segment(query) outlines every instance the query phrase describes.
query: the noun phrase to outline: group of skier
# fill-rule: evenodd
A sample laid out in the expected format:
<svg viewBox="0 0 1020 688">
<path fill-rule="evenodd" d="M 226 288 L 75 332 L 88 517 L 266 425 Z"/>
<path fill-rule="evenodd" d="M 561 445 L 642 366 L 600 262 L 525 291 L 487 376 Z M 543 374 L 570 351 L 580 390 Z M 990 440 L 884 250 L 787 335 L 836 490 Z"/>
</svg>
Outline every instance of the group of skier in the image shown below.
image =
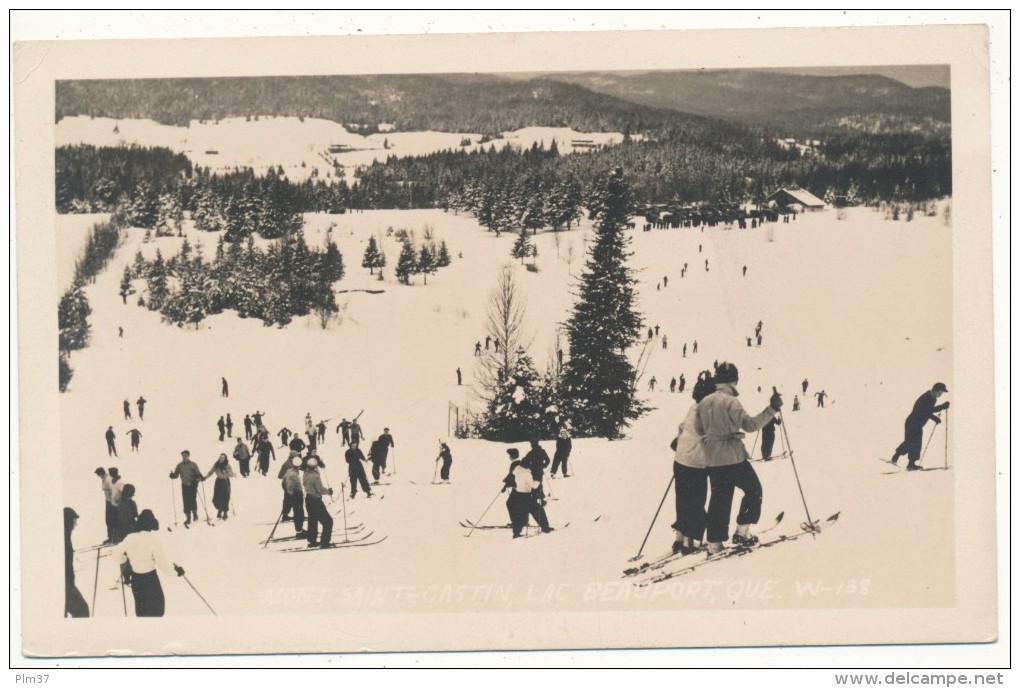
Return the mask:
<svg viewBox="0 0 1020 688">
<path fill-rule="evenodd" d="M 536 437 L 530 440 L 530 449 L 522 460 L 517 448 L 507 448 L 507 454 L 511 462 L 508 472 L 504 478 L 501 492 L 510 492 L 506 505 L 514 538 L 522 537 L 530 517 L 534 519 L 542 533 L 548 533 L 554 530 L 549 524 L 546 512 L 547 496 L 544 484 L 545 469 L 551 465 L 550 476 L 555 477 L 557 470 L 561 470 L 563 477 L 570 477 L 568 470 L 568 461 L 572 448 L 572 444 L 568 428 L 564 425 L 559 431 L 556 440 L 556 449 L 552 461 Z"/>
</svg>

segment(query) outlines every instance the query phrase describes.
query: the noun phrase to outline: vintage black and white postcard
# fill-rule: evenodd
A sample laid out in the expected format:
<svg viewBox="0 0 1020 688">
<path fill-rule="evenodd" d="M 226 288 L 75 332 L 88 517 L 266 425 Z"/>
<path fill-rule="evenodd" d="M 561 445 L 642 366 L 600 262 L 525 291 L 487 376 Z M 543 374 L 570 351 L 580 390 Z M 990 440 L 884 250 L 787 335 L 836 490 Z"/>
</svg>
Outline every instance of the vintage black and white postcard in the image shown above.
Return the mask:
<svg viewBox="0 0 1020 688">
<path fill-rule="evenodd" d="M 825 645 L 990 642 L 998 636 L 996 564 L 988 33 L 981 25 L 744 30 L 29 42 L 14 47 L 14 85 L 20 444 L 18 459 L 22 651 L 27 657 Z"/>
</svg>

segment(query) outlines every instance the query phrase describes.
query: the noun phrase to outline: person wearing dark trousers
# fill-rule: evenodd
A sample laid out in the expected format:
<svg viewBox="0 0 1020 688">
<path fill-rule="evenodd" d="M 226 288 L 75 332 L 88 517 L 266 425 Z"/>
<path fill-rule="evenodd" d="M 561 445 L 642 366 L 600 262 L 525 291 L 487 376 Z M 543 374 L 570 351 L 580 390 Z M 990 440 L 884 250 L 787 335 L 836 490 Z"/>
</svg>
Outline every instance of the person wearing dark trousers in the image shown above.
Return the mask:
<svg viewBox="0 0 1020 688">
<path fill-rule="evenodd" d="M 184 569 L 176 564 L 171 565 L 156 535 L 160 525 L 151 510 L 146 509 L 139 514 L 137 532 L 128 535 L 114 553 L 114 560 L 121 564 L 123 582 L 131 586 L 136 617 L 162 617 L 165 612 L 165 598 L 157 569 L 169 575 L 172 570 L 179 577 L 186 575 Z"/>
<path fill-rule="evenodd" d="M 572 441 L 566 427 L 561 427 L 556 440 L 556 446 L 550 472 L 552 476 L 556 475 L 558 469 L 561 469 L 563 477 L 569 477 L 568 467 L 567 463 L 572 449 Z"/>
<path fill-rule="evenodd" d="M 440 452 L 436 460 L 437 462 L 441 460 L 443 462 L 440 468 L 440 480 L 444 482 L 449 482 L 450 478 L 450 471 L 452 463 L 452 455 L 447 443 L 441 443 L 440 448 Z"/>
<path fill-rule="evenodd" d="M 462 373 L 460 368 L 458 367 L 456 370 L 457 384 L 459 387 L 462 383 Z"/>
<path fill-rule="evenodd" d="M 186 519 L 184 524 L 187 528 L 192 521 L 198 521 L 197 498 L 198 483 L 204 480 L 200 470 L 194 462 L 190 460 L 190 453 L 187 449 L 181 452 L 182 459 L 168 477 L 172 480 L 180 477 L 183 508 Z"/>
<path fill-rule="evenodd" d="M 737 526 L 731 542 L 738 546 L 754 546 L 758 539 L 748 531 L 759 521 L 763 496 L 761 484 L 749 460 L 748 452 L 743 443 L 744 432 L 755 432 L 777 415 L 783 403 L 778 393 L 773 394 L 769 406 L 753 418 L 746 412 L 737 397 L 738 370 L 735 365 L 724 361 L 717 369 L 715 376 L 716 391 L 706 397 L 698 404 L 695 420 L 695 432 L 703 437 L 702 443 L 712 491 L 708 511 L 707 535 L 710 555 L 721 552 L 729 535 L 729 527 L 734 487 L 742 490 L 743 496 L 736 521 Z"/>
<path fill-rule="evenodd" d="M 776 425 L 781 424 L 781 418 L 775 417 L 764 425 L 761 430 L 761 450 L 763 459 L 769 459 L 772 455 L 772 451 L 774 446 L 776 430 Z"/>
<path fill-rule="evenodd" d="M 292 433 L 286 426 L 276 433 L 281 440 L 281 447 L 287 447 Z"/>
<path fill-rule="evenodd" d="M 230 414 L 228 412 L 226 415 L 225 425 L 228 438 L 232 438 L 232 430 L 234 425 Z"/>
<path fill-rule="evenodd" d="M 547 453 L 540 445 L 538 439 L 531 439 L 530 442 L 531 449 L 521 461 L 522 465 L 531 470 L 534 480 L 537 484 L 536 493 L 539 502 L 544 504 L 545 498 L 545 494 L 543 485 L 544 473 L 545 469 L 550 465 L 551 461 Z"/>
<path fill-rule="evenodd" d="M 809 381 L 806 377 L 801 383 L 802 387 L 802 394 L 806 394 L 809 385 Z"/>
<path fill-rule="evenodd" d="M 707 523 L 706 501 L 708 493 L 709 474 L 706 463 L 701 437 L 695 429 L 698 403 L 715 390 L 715 384 L 707 370 L 699 374 L 692 391 L 693 403 L 678 429 L 678 434 L 671 445 L 675 452 L 673 467 L 676 519 L 672 526 L 675 533 L 675 540 L 672 547 L 674 553 L 689 554 L 697 550 L 700 542 L 704 540 Z"/>
<path fill-rule="evenodd" d="M 126 420 L 130 420 L 132 418 L 131 413 L 130 403 L 126 398 L 123 402 L 123 408 L 124 416 Z"/>
<path fill-rule="evenodd" d="M 295 433 L 288 444 L 288 448 L 292 451 L 296 451 L 299 453 L 303 452 L 308 445 Z"/>
<path fill-rule="evenodd" d="M 133 498 L 135 494 L 135 487 L 131 484 L 125 484 L 122 491 L 120 500 L 116 508 L 117 527 L 114 542 L 120 542 L 128 535 L 136 531 L 137 527 L 138 510 L 135 502 Z"/>
<path fill-rule="evenodd" d="M 72 509 L 66 506 L 63 511 L 64 519 L 65 586 L 65 617 L 84 618 L 90 615 L 88 605 L 81 593 L 76 586 L 73 562 L 74 552 L 71 536 L 72 531 L 76 525 L 79 515 Z"/>
<path fill-rule="evenodd" d="M 369 498 L 373 495 L 369 486 L 365 470 L 362 462 L 366 461 L 366 457 L 357 445 L 352 445 L 345 453 L 345 459 L 348 465 L 348 471 L 350 483 L 351 495 L 351 499 L 356 497 L 358 484 Z"/>
<path fill-rule="evenodd" d="M 342 434 L 342 442 L 341 446 L 347 446 L 350 442 L 350 433 L 351 423 L 344 418 L 337 426 L 336 431 L 337 432 Z"/>
<path fill-rule="evenodd" d="M 383 472 L 386 472 L 389 449 L 395 446 L 393 438 L 389 431 L 387 426 L 377 440 L 378 448 L 379 458 Z"/>
<path fill-rule="evenodd" d="M 372 466 L 372 484 L 378 484 L 383 471 L 383 467 L 380 446 L 380 442 L 377 438 L 370 446 L 368 454 L 368 459 Z"/>
<path fill-rule="evenodd" d="M 253 423 L 249 415 L 246 414 L 244 418 L 243 423 L 245 430 L 245 440 L 252 440 L 252 433 Z"/>
<path fill-rule="evenodd" d="M 678 381 L 678 390 L 681 394 L 685 391 L 686 383 L 685 375 L 681 374 Z"/>
<path fill-rule="evenodd" d="M 317 434 L 317 439 L 318 443 L 323 443 L 325 442 L 327 426 L 325 421 L 320 420 L 316 426 Z"/>
<path fill-rule="evenodd" d="M 257 455 L 258 459 L 257 469 L 263 476 L 268 475 L 269 464 L 271 459 L 275 461 L 275 451 L 269 438 L 268 431 L 263 428 L 256 436 L 253 445 L 253 454 Z"/>
<path fill-rule="evenodd" d="M 140 431 L 136 429 L 132 429 L 126 433 L 130 439 L 130 446 L 133 453 L 138 451 L 141 435 Z"/>
<path fill-rule="evenodd" d="M 540 496 L 541 486 L 534 478 L 532 470 L 522 461 L 517 460 L 519 454 L 515 447 L 507 450 L 511 463 L 509 472 L 504 479 L 503 491 L 512 490 L 506 503 L 511 522 L 513 538 L 522 537 L 524 529 L 528 522 L 529 516 L 533 517 L 544 534 L 554 530 L 550 526 L 543 506 L 544 498 Z"/>
<path fill-rule="evenodd" d="M 308 546 L 326 548 L 330 546 L 333 526 L 333 520 L 325 506 L 323 500 L 324 495 L 333 495 L 332 488 L 324 489 L 318 470 L 318 460 L 314 457 L 310 457 L 307 462 L 303 482 L 308 523 L 307 534 Z M 319 534 L 320 524 L 322 528 L 321 538 Z"/>
<path fill-rule="evenodd" d="M 822 390 L 814 394 L 817 400 L 817 407 L 821 408 L 825 408 L 825 399 L 827 396 L 826 391 Z"/>
<path fill-rule="evenodd" d="M 115 443 L 115 434 L 111 426 L 109 426 L 105 434 L 106 444 L 107 444 L 108 456 L 117 456 L 117 453 Z"/>
<path fill-rule="evenodd" d="M 250 462 L 251 454 L 248 448 L 244 443 L 242 438 L 238 437 L 233 453 L 233 458 L 239 462 L 239 472 L 242 478 L 246 478 L 250 473 Z"/>
<path fill-rule="evenodd" d="M 350 432 L 350 437 L 349 441 L 352 446 L 358 446 L 364 437 L 361 427 L 356 420 L 351 423 Z"/>
<path fill-rule="evenodd" d="M 140 396 L 136 403 L 138 409 L 139 419 L 144 421 L 144 410 L 147 400 Z"/>
<path fill-rule="evenodd" d="M 101 480 L 101 487 L 104 494 L 105 506 L 104 518 L 107 530 L 107 538 L 103 544 L 108 544 L 114 540 L 116 533 L 116 508 L 114 504 L 112 495 L 113 487 L 112 481 L 103 467 L 97 467 L 94 472 Z"/>
<path fill-rule="evenodd" d="M 219 435 L 218 440 L 223 443 L 225 436 L 225 421 L 222 415 L 218 420 L 216 424 L 218 429 Z"/>
<path fill-rule="evenodd" d="M 221 376 L 221 395 L 224 397 L 229 397 L 229 388 L 227 380 Z"/>
<path fill-rule="evenodd" d="M 304 528 L 305 516 L 303 503 L 304 499 L 300 469 L 302 465 L 302 460 L 300 456 L 292 452 L 290 459 L 284 464 L 283 473 L 281 477 L 283 493 L 283 520 L 293 519 L 295 527 L 295 534 L 300 537 L 305 533 Z"/>
<path fill-rule="evenodd" d="M 930 420 L 937 424 L 941 424 L 941 419 L 935 414 L 949 408 L 949 401 L 936 405 L 939 398 L 948 392 L 946 385 L 941 382 L 936 382 L 930 390 L 926 391 L 916 400 L 910 413 L 904 422 L 904 440 L 895 450 L 891 460 L 893 464 L 897 463 L 900 456 L 904 455 L 908 456 L 907 470 L 917 470 L 921 468 L 918 464 L 922 452 L 923 430 L 926 423 Z"/>
</svg>

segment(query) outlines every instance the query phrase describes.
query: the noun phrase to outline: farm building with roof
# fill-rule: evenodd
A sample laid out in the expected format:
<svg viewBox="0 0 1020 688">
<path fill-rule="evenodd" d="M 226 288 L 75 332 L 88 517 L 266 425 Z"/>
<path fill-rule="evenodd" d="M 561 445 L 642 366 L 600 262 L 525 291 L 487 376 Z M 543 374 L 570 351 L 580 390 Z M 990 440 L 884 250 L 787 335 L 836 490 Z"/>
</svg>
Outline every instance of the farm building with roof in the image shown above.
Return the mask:
<svg viewBox="0 0 1020 688">
<path fill-rule="evenodd" d="M 778 190 L 772 194 L 767 199 L 768 205 L 773 207 L 788 208 L 793 208 L 801 211 L 810 210 L 822 210 L 825 206 L 825 202 L 810 192 L 804 189 L 787 187 Z"/>
</svg>

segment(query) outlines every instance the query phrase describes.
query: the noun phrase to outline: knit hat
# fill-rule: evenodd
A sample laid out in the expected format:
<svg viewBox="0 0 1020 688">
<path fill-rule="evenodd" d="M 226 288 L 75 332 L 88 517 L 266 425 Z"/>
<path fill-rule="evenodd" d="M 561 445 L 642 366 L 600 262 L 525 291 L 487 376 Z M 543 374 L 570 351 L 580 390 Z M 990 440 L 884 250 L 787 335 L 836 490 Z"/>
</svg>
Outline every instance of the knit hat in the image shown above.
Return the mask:
<svg viewBox="0 0 1020 688">
<path fill-rule="evenodd" d="M 95 469 L 94 473 L 98 476 L 102 476 L 106 474 L 106 472 L 104 468 L 103 467 L 99 467 Z"/>
<path fill-rule="evenodd" d="M 948 393 L 948 390 L 945 384 L 941 382 L 937 382 L 933 387 L 933 392 L 941 392 Z"/>
<path fill-rule="evenodd" d="M 737 367 L 731 363 L 723 362 L 719 366 L 715 374 L 715 383 L 737 383 L 739 375 Z"/>
</svg>

